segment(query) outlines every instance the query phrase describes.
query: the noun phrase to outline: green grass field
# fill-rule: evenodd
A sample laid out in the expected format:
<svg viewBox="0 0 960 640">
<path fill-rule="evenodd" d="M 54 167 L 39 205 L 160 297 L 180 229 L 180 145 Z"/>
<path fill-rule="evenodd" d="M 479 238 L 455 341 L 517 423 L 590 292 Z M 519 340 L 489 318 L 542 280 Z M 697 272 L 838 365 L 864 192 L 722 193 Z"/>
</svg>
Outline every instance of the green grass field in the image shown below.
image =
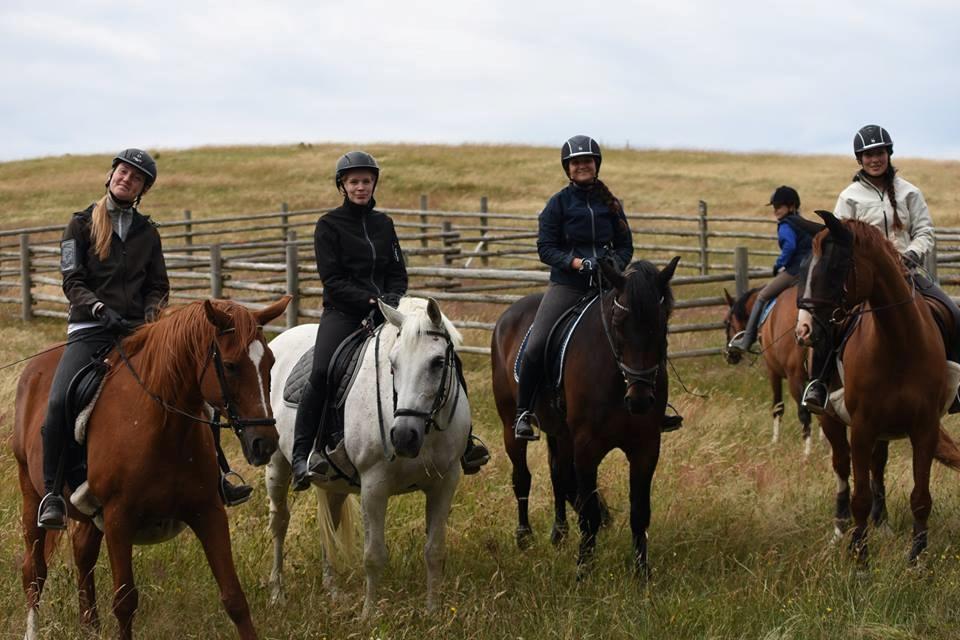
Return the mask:
<svg viewBox="0 0 960 640">
<path fill-rule="evenodd" d="M 449 523 L 446 577 L 440 611 L 424 613 L 423 499 L 415 494 L 393 499 L 388 515 L 389 567 L 384 576 L 380 615 L 367 623 L 358 620 L 364 584 L 361 565 L 343 577 L 343 597 L 335 601 L 322 589 L 313 497 L 306 493 L 292 496 L 293 518 L 287 540 L 286 603 L 270 606 L 267 582 L 272 554 L 261 471 L 237 465 L 258 490 L 251 502 L 230 511 L 235 561 L 262 638 L 467 638 L 471 639 L 756 638 L 767 640 L 849 637 L 861 639 L 957 638 L 960 629 L 960 477 L 942 467 L 934 467 L 930 547 L 918 569 L 905 567 L 911 527 L 909 446 L 901 440 L 892 445 L 888 477 L 890 529 L 873 532 L 871 570 L 859 573 L 845 554 L 845 543 L 831 544 L 835 485 L 827 444 L 816 440 L 811 456 L 804 460 L 795 412 L 788 410 L 780 443 L 770 443 L 769 393 L 761 363 L 728 367 L 717 358 L 677 361 L 676 368 L 687 387 L 709 398 L 686 394 L 672 376 L 670 397 L 686 417 L 685 429 L 665 436 L 654 485 L 650 549 L 653 580 L 641 585 L 631 574 L 626 470 L 622 453 L 612 452 L 601 467 L 601 485 L 613 512 L 613 525 L 600 534 L 595 570 L 587 581 L 575 583 L 576 529 L 565 546 L 555 550 L 547 539 L 553 515 L 544 443 L 530 446 L 534 485 L 530 507 L 537 540 L 524 554 L 514 545 L 515 502 L 490 390 L 487 358 L 466 357 L 476 430 L 493 448 L 494 459 L 480 475 L 463 479 Z M 799 188 L 806 210 L 830 207 L 856 167 L 852 158 L 613 150 L 605 155 L 603 176 L 631 210 L 689 213 L 701 198 L 711 203 L 711 212 L 765 216 L 770 190 L 783 182 Z M 293 208 L 321 206 L 335 200 L 330 172 L 340 148 L 317 145 L 301 147 L 213 148 L 159 152 L 161 179 L 142 207 L 162 220 L 190 207 L 199 215 L 266 211 L 287 200 Z M 369 146 L 385 168 L 379 203 L 392 207 L 417 207 L 420 193 L 430 193 L 432 208 L 473 210 L 482 194 L 490 197 L 490 210 L 532 212 L 563 184 L 554 148 Z M 188 533 L 175 542 L 134 551 L 141 604 L 134 627 L 140 638 L 231 638 L 234 634 L 197 541 Z M 57 158 L 0 164 L 0 203 L 7 214 L 2 228 L 57 222 L 98 195 L 108 156 Z M 16 465 L 7 446 L 0 460 L 0 638 L 23 638 L 25 614 L 19 569 L 23 550 Z M 43 638 L 88 638 L 77 627 L 78 609 L 68 545 L 62 543 L 54 560 L 41 609 Z M 960 163 L 897 158 L 904 176 L 922 188 L 939 225 L 960 225 Z M 19 322 L 16 308 L 0 306 L 0 365 L 23 357 L 64 335 L 62 321 Z M 18 366 L 0 371 L 1 434 L 10 433 Z M 103 553 L 98 568 L 103 637 L 114 637 L 108 561 Z M 723 315 L 720 308 L 681 315 L 682 322 Z M 683 343 L 716 342 L 716 335 L 678 338 Z M 231 440 L 227 455 L 239 462 L 239 447 Z M 681 295 L 718 295 L 705 287 Z M 947 419 L 947 429 L 957 435 L 957 418 Z"/>
</svg>

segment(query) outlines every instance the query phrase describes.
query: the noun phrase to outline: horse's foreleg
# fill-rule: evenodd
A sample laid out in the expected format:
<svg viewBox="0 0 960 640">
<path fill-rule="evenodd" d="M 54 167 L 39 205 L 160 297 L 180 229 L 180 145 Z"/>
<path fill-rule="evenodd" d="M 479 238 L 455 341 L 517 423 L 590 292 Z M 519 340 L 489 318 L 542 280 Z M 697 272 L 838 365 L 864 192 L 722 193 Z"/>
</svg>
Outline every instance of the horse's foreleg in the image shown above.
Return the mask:
<svg viewBox="0 0 960 640">
<path fill-rule="evenodd" d="M 634 563 L 638 576 L 645 578 L 650 577 L 650 570 L 648 560 L 647 532 L 651 518 L 651 508 L 650 504 L 652 480 L 659 456 L 659 446 L 650 446 L 646 447 L 637 447 L 628 453 L 628 459 L 630 467 L 630 499 L 631 509 L 630 518 L 634 552 Z"/>
<path fill-rule="evenodd" d="M 850 452 L 849 443 L 847 439 L 846 426 L 836 419 L 829 416 L 825 416 L 821 418 L 822 431 L 830 443 L 832 452 L 832 464 L 836 477 L 837 487 L 834 523 L 835 540 L 839 540 L 845 533 L 849 527 L 851 518 L 850 503 L 850 486 L 849 482 L 850 470 Z"/>
<path fill-rule="evenodd" d="M 782 395 L 782 378 L 772 371 L 768 371 L 768 375 L 771 386 L 772 396 L 772 415 L 773 419 L 772 438 L 771 443 L 778 443 L 783 416 L 784 414 L 784 405 Z"/>
<path fill-rule="evenodd" d="M 120 638 L 124 640 L 131 640 L 133 619 L 138 606 L 138 591 L 134 582 L 132 559 L 132 543 L 135 525 L 123 517 L 122 509 L 107 504 L 104 510 L 104 526 L 113 582 L 114 592 L 112 607 L 119 624 Z"/>
<path fill-rule="evenodd" d="M 554 521 L 551 533 L 551 543 L 556 546 L 562 543 L 568 532 L 566 512 L 566 501 L 569 489 L 567 478 L 571 471 L 566 467 L 570 467 L 569 452 L 564 451 L 566 458 L 561 452 L 557 437 L 549 434 L 547 438 L 549 464 L 554 500 Z"/>
<path fill-rule="evenodd" d="M 801 425 L 802 437 L 804 444 L 804 457 L 808 457 L 812 451 L 811 428 L 811 413 L 799 403 L 802 398 L 803 386 L 803 379 L 796 375 L 788 379 L 791 396 L 795 399 L 797 408 L 797 415 Z"/>
<path fill-rule="evenodd" d="M 427 536 L 424 551 L 426 570 L 427 586 L 426 607 L 428 611 L 435 611 L 437 607 L 438 592 L 443 574 L 443 565 L 445 557 L 445 535 L 447 522 L 454 493 L 459 481 L 459 469 L 455 467 L 453 471 L 440 483 L 426 494 L 426 512 Z"/>
<path fill-rule="evenodd" d="M 871 465 L 871 481 L 872 500 L 871 519 L 874 525 L 880 525 L 885 523 L 887 518 L 885 495 L 885 468 L 887 463 L 889 443 L 885 441 L 877 441 L 874 447 Z"/>
<path fill-rule="evenodd" d="M 870 513 L 872 501 L 872 494 L 870 488 L 870 465 L 874 445 L 876 441 L 871 435 L 863 433 L 864 427 L 856 424 L 851 426 L 850 443 L 854 482 L 854 486 L 850 504 L 855 526 L 849 549 L 863 567 L 868 562 L 867 532 L 868 518 Z"/>
<path fill-rule="evenodd" d="M 576 465 L 578 489 L 577 503 L 578 519 L 581 537 L 577 562 L 578 568 L 577 577 L 579 581 L 584 577 L 589 569 L 596 543 L 596 538 L 601 522 L 601 517 L 597 484 L 597 463 L 589 464 L 578 460 Z"/>
<path fill-rule="evenodd" d="M 247 601 L 238 578 L 232 556 L 232 550 L 228 522 L 224 508 L 219 504 L 214 507 L 209 508 L 187 522 L 201 542 L 209 565 L 219 588 L 221 602 L 228 615 L 236 626 L 239 636 L 244 640 L 251 640 L 257 637 L 251 618 Z"/>
<path fill-rule="evenodd" d="M 382 484 L 373 480 L 369 481 L 365 479 L 361 488 L 361 501 L 364 529 L 364 564 L 366 576 L 366 590 L 362 613 L 362 618 L 369 618 L 374 612 L 376 605 L 376 596 L 383 570 L 388 561 L 388 552 L 385 542 L 385 520 L 388 497 L 377 485 Z"/>
<path fill-rule="evenodd" d="M 40 498 L 35 491 L 25 468 L 19 467 L 19 479 L 23 498 L 22 505 L 22 524 L 25 546 L 25 552 L 22 565 L 22 585 L 27 601 L 26 640 L 36 640 L 39 632 L 39 619 L 38 608 L 43 587 L 47 574 L 47 566 L 45 556 L 45 543 L 46 531 L 37 525 L 37 518 Z"/>
<path fill-rule="evenodd" d="M 81 623 L 99 631 L 100 625 L 96 601 L 94 571 L 99 554 L 103 537 L 102 532 L 91 522 L 78 522 L 73 530 L 72 537 L 73 554 L 77 572 L 80 617 Z"/>
<path fill-rule="evenodd" d="M 908 558 L 909 564 L 915 564 L 928 543 L 928 518 L 932 508 L 932 501 L 929 486 L 931 467 L 939 429 L 935 428 L 926 433 L 919 435 L 910 435 L 913 449 L 913 465 L 914 487 L 911 493 L 911 508 L 914 518 L 913 539 Z"/>
<path fill-rule="evenodd" d="M 528 509 L 528 502 L 531 486 L 531 475 L 527 463 L 527 441 L 516 440 L 513 435 L 512 427 L 504 429 L 504 439 L 507 452 L 512 464 L 512 479 L 513 489 L 517 503 L 518 523 L 515 534 L 518 547 L 523 550 L 529 547 L 532 542 L 532 529 L 529 522 Z"/>
<path fill-rule="evenodd" d="M 278 449 L 273 455 L 265 473 L 265 482 L 269 500 L 269 525 L 273 543 L 273 564 L 269 578 L 270 594 L 270 600 L 273 605 L 283 602 L 283 577 L 284 545 L 290 519 L 290 513 L 287 501 L 291 470 L 290 464 Z"/>
</svg>

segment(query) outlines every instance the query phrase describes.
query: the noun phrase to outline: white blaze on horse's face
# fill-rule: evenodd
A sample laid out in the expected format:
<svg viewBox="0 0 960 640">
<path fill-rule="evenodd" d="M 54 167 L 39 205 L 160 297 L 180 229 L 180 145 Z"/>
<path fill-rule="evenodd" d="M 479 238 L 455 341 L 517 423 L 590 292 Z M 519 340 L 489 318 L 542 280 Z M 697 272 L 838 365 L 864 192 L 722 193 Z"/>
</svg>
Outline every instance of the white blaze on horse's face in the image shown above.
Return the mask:
<svg viewBox="0 0 960 640">
<path fill-rule="evenodd" d="M 269 411 L 265 393 L 265 387 L 260 367 L 265 351 L 263 343 L 259 339 L 252 341 L 248 348 L 248 354 L 252 363 L 257 376 L 258 386 L 260 393 L 261 405 L 264 415 L 269 415 Z"/>
</svg>

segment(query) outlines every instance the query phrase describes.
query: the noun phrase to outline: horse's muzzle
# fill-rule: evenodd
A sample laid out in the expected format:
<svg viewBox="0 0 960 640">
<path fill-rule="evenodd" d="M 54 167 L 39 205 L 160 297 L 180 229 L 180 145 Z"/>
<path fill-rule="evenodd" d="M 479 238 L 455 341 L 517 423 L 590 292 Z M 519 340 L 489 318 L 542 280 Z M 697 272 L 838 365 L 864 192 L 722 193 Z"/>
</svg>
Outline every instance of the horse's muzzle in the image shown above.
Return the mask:
<svg viewBox="0 0 960 640">
<path fill-rule="evenodd" d="M 244 453 L 249 463 L 254 466 L 261 466 L 269 462 L 272 455 L 277 449 L 278 445 L 278 437 L 272 437 L 245 433 L 242 440 Z"/>
<path fill-rule="evenodd" d="M 738 350 L 724 348 L 723 355 L 725 360 L 727 364 L 734 365 L 738 364 L 742 359 L 742 353 Z"/>
<path fill-rule="evenodd" d="M 638 385 L 634 385 L 624 397 L 624 404 L 627 411 L 633 415 L 640 415 L 649 411 L 652 407 L 654 403 L 654 395 L 651 390 L 647 389 L 638 388 Z"/>
<path fill-rule="evenodd" d="M 396 419 L 390 431 L 390 439 L 396 453 L 399 457 L 415 458 L 419 455 L 423 442 L 423 425 L 416 423 L 422 421 L 418 418 L 401 417 Z"/>
</svg>

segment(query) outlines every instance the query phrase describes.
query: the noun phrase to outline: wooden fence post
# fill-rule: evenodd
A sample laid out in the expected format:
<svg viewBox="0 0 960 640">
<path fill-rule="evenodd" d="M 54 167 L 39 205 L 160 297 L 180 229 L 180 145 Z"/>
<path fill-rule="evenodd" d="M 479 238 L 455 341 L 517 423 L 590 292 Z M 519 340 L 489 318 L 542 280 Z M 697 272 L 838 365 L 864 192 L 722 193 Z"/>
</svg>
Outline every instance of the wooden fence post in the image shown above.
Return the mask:
<svg viewBox="0 0 960 640">
<path fill-rule="evenodd" d="M 488 200 L 487 196 L 482 196 L 480 202 L 480 212 L 481 214 L 479 218 L 481 229 L 481 237 L 485 237 L 487 234 L 488 219 L 485 214 L 488 212 Z M 489 256 L 484 255 L 481 258 L 482 265 L 487 266 L 489 263 Z M 485 242 L 480 245 L 482 251 L 486 252 L 490 249 Z"/>
<path fill-rule="evenodd" d="M 701 275 L 708 275 L 709 271 L 708 255 L 707 216 L 707 202 L 700 200 L 698 206 L 698 212 L 699 218 L 698 222 L 699 226 L 700 260 L 701 264 L 700 271 Z"/>
<path fill-rule="evenodd" d="M 735 248 L 735 261 L 734 265 L 735 277 L 735 298 L 738 299 L 745 294 L 749 287 L 749 275 L 748 252 L 747 247 L 739 246 Z"/>
<path fill-rule="evenodd" d="M 295 327 L 298 323 L 300 303 L 298 259 L 297 234 L 296 230 L 290 230 L 287 237 L 286 250 L 286 291 L 292 298 L 286 310 L 287 320 L 286 324 L 288 329 Z"/>
<path fill-rule="evenodd" d="M 426 213 L 420 214 L 421 225 L 421 234 L 426 235 L 428 232 L 427 222 L 428 224 L 428 217 Z M 420 207 L 421 211 L 428 211 L 428 197 L 425 193 L 420 196 Z M 428 241 L 426 237 L 421 239 L 421 247 L 428 247 Z"/>
<path fill-rule="evenodd" d="M 214 244 L 210 245 L 210 276 L 211 298 L 218 299 L 222 298 L 222 289 L 223 285 L 222 270 L 221 248 L 220 244 Z"/>
<path fill-rule="evenodd" d="M 32 306 L 32 296 L 31 291 L 32 287 L 31 270 L 31 255 L 29 241 L 29 234 L 24 233 L 19 235 L 20 243 L 21 285 L 22 313 L 21 317 L 25 321 L 29 321 L 33 319 Z"/>
<path fill-rule="evenodd" d="M 280 206 L 281 238 L 282 241 L 287 242 L 289 235 L 289 227 L 288 202 L 282 202 Z"/>
<path fill-rule="evenodd" d="M 193 243 L 193 239 L 192 214 L 191 210 L 184 210 L 183 213 L 184 218 L 187 222 L 184 224 L 185 240 L 185 245 L 188 247 L 192 247 Z M 193 249 L 187 247 L 186 251 L 187 255 L 193 255 Z"/>
</svg>

